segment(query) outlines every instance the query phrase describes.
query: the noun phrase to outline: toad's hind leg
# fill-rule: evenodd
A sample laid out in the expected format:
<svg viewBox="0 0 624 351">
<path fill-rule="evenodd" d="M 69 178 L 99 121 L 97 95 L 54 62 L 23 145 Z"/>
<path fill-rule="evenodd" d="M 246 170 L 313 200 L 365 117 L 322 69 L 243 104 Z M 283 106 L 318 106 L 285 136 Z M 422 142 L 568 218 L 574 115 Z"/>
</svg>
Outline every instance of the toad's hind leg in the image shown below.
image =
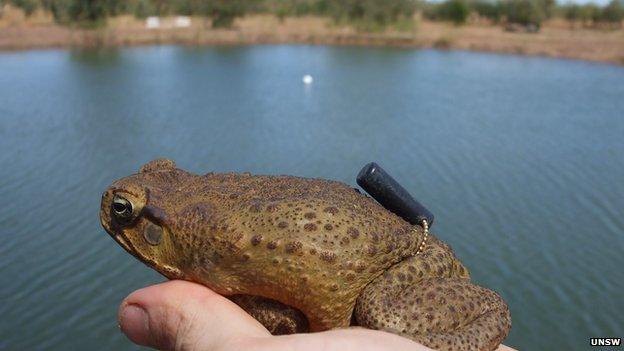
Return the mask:
<svg viewBox="0 0 624 351">
<path fill-rule="evenodd" d="M 257 320 L 273 335 L 280 335 L 307 332 L 309 331 L 309 324 L 307 319 L 303 313 L 297 309 L 274 300 L 258 296 L 246 295 L 235 295 L 227 297 Z"/>
<path fill-rule="evenodd" d="M 394 266 L 367 286 L 357 300 L 354 312 L 355 322 L 364 327 L 387 331 L 407 337 L 438 350 L 494 350 L 506 336 L 511 326 L 511 321 L 508 308 L 500 296 L 493 291 L 471 284 L 462 265 L 452 257 L 450 261 L 438 254 L 444 252 L 453 253 L 442 249 L 444 244 L 437 242 L 423 255 L 408 259 Z M 430 269 L 423 270 L 423 266 Z"/>
</svg>

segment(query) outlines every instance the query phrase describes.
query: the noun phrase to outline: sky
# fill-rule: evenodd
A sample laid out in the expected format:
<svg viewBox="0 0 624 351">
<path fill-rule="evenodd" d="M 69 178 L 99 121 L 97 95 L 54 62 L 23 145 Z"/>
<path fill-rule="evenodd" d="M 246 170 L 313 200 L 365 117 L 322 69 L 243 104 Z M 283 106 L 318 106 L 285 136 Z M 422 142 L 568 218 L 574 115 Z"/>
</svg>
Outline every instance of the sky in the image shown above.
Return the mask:
<svg viewBox="0 0 624 351">
<path fill-rule="evenodd" d="M 605 5 L 609 3 L 611 1 L 609 0 L 576 0 L 572 1 L 556 1 L 561 4 L 565 4 L 569 2 L 578 4 L 582 4 L 593 3 L 599 5 Z"/>
<path fill-rule="evenodd" d="M 593 3 L 598 5 L 601 6 L 607 5 L 611 0 L 557 0 L 557 3 L 562 4 L 572 3 L 579 4 L 584 4 Z M 445 0 L 428 0 L 426 1 L 437 2 L 441 2 Z"/>
</svg>

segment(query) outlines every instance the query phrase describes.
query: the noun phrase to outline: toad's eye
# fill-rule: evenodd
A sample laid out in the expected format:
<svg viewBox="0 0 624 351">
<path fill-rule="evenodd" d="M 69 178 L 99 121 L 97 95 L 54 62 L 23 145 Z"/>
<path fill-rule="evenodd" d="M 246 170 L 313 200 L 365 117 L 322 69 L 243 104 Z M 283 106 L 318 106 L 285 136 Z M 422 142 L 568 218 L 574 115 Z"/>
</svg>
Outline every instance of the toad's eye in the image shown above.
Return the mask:
<svg viewBox="0 0 624 351">
<path fill-rule="evenodd" d="M 117 218 L 124 220 L 128 220 L 132 217 L 133 211 L 133 206 L 131 202 L 125 198 L 118 195 L 116 195 L 113 200 L 111 207 L 112 207 L 112 211 Z"/>
</svg>

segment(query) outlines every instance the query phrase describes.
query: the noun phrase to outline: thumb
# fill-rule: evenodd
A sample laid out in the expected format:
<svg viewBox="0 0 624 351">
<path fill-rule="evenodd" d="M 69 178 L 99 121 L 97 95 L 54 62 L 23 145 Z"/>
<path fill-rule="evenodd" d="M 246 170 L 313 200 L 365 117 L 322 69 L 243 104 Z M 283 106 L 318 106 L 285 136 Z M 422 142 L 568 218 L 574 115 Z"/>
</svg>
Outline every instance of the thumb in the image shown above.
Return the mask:
<svg viewBox="0 0 624 351">
<path fill-rule="evenodd" d="M 270 336 L 269 332 L 258 322 L 229 300 L 200 285 L 184 281 L 171 281 L 137 290 L 126 298 L 121 305 L 119 312 L 119 323 L 122 330 L 131 341 L 138 344 L 164 350 L 188 351 L 201 350 L 222 350 L 229 344 L 246 337 L 261 337 Z"/>
</svg>

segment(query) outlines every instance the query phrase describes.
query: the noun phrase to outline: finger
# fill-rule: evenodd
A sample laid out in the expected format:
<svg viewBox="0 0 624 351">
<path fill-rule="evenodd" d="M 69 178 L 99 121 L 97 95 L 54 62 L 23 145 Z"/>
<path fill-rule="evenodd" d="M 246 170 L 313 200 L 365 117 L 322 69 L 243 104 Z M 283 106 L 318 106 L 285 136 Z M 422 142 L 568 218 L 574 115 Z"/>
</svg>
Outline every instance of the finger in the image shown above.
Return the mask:
<svg viewBox="0 0 624 351">
<path fill-rule="evenodd" d="M 231 301 L 198 284 L 182 281 L 170 281 L 135 291 L 122 302 L 119 312 L 119 321 L 121 329 L 133 342 L 142 345 L 165 350 L 189 351 L 198 350 L 220 350 L 223 345 L 239 338 L 265 337 L 270 335 L 265 328 Z"/>
<path fill-rule="evenodd" d="M 232 350 L 275 351 L 290 351 L 294 350 L 303 351 L 367 351 L 394 350 L 417 351 L 434 351 L 422 345 L 397 335 L 385 332 L 360 328 L 351 328 L 347 329 L 339 329 L 316 333 L 287 335 L 268 338 L 247 338 L 239 339 Z"/>
</svg>

